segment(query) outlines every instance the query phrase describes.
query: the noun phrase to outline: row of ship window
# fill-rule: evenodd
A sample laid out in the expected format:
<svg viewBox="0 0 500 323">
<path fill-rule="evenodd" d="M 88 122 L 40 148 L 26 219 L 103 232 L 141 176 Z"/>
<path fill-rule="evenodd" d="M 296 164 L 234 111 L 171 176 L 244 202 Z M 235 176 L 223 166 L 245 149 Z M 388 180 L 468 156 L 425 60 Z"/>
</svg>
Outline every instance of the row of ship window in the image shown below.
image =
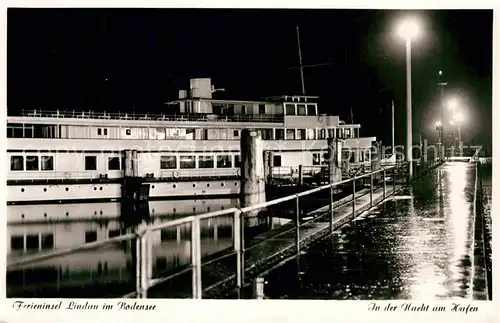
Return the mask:
<svg viewBox="0 0 500 323">
<path fill-rule="evenodd" d="M 31 233 L 33 234 L 21 235 L 12 235 L 10 239 L 11 243 L 11 250 L 17 250 L 21 251 L 26 250 L 50 250 L 55 248 L 54 233 Z M 218 232 L 217 236 L 220 238 L 230 238 L 232 235 L 231 226 L 221 224 L 217 226 Z M 177 230 L 166 229 L 161 231 L 161 241 L 177 240 Z M 85 243 L 97 241 L 98 236 L 96 230 L 85 231 Z M 215 226 L 211 226 L 209 227 L 201 228 L 202 237 L 213 237 L 215 232 Z M 110 229 L 108 232 L 108 237 L 111 238 L 124 234 L 123 230 L 117 229 Z M 180 239 L 189 239 L 190 235 L 190 229 L 181 227 L 180 234 Z M 210 207 L 208 207 L 206 212 L 210 212 Z M 196 212 L 196 208 L 193 208 L 193 212 Z M 175 213 L 175 207 L 174 209 L 174 215 Z"/>
<path fill-rule="evenodd" d="M 320 140 L 330 138 L 355 138 L 359 137 L 359 129 L 355 128 L 317 129 L 298 129 L 271 128 L 267 129 L 259 129 L 263 140 Z M 48 125 L 8 124 L 7 129 L 7 138 L 61 138 L 61 129 L 56 129 L 56 126 Z M 191 139 L 196 140 L 221 139 L 223 138 L 210 138 L 209 129 L 205 129 L 197 135 L 194 128 L 150 128 L 155 131 L 151 139 Z M 99 127 L 95 129 L 97 136 L 108 136 L 108 128 Z M 218 129 L 232 132 L 232 137 L 239 137 L 241 130 L 229 129 Z M 125 136 L 132 136 L 132 128 L 126 128 L 124 131 Z"/>
<path fill-rule="evenodd" d="M 187 155 L 189 156 L 167 156 L 160 156 L 160 169 L 174 169 L 215 168 L 227 168 L 240 167 L 240 155 L 234 155 L 234 163 L 231 155 L 203 156 Z M 11 156 L 11 171 L 54 171 L 54 156 L 29 156 Z M 125 161 L 120 161 L 120 157 L 108 157 L 108 170 L 121 170 L 121 166 Z M 85 156 L 85 170 L 97 170 L 97 156 Z M 281 166 L 281 156 L 274 154 L 274 166 Z"/>
<path fill-rule="evenodd" d="M 313 153 L 312 156 L 312 165 L 315 166 L 322 165 L 326 165 L 329 158 L 329 153 Z M 351 163 L 355 162 L 355 152 L 351 150 L 343 149 L 341 153 L 341 160 L 348 161 Z M 369 152 L 367 151 L 363 151 L 357 155 L 358 157 L 358 162 L 362 162 L 369 161 Z"/>
<path fill-rule="evenodd" d="M 43 156 L 29 155 L 27 156 L 11 156 L 11 162 L 10 160 L 11 167 L 9 168 L 13 171 L 25 171 L 23 170 L 32 171 L 36 171 L 40 170 L 45 171 L 54 171 L 54 156 Z"/>
</svg>

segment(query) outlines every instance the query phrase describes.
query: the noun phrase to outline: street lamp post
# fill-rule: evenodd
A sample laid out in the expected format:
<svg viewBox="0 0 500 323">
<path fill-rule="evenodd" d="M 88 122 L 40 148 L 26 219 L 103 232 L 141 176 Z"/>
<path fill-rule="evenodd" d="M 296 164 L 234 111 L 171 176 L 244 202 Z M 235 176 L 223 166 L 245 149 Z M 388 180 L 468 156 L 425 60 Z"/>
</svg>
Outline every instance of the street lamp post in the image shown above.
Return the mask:
<svg viewBox="0 0 500 323">
<path fill-rule="evenodd" d="M 445 106 L 444 97 L 444 87 L 448 84 L 445 82 L 441 82 L 437 83 L 440 88 L 440 111 L 441 127 L 439 135 L 439 139 L 441 143 L 441 145 L 439 153 L 440 157 L 444 160 L 446 155 L 446 139 L 444 131 L 444 104 Z M 439 75 L 441 76 L 443 71 L 439 71 Z"/>
<path fill-rule="evenodd" d="M 407 125 L 406 152 L 407 160 L 409 164 L 409 179 L 411 182 L 413 175 L 413 168 L 412 145 L 412 96 L 411 73 L 411 46 L 412 40 L 418 36 L 420 30 L 418 22 L 415 19 L 407 18 L 399 24 L 399 35 L 405 40 L 406 50 L 406 83 L 407 109 L 407 119 L 406 117 Z"/>
<path fill-rule="evenodd" d="M 462 110 L 460 106 L 460 101 L 456 98 L 451 98 L 447 104 L 448 108 L 451 110 L 452 118 L 450 121 L 450 126 L 456 126 L 456 130 L 453 130 L 453 153 L 457 152 L 456 151 L 457 145 L 458 140 L 458 146 L 459 154 L 462 155 L 462 143 L 461 126 L 464 120 L 464 116 Z"/>
<path fill-rule="evenodd" d="M 407 138 L 406 143 L 407 149 L 406 153 L 409 164 L 409 180 L 411 181 L 413 174 L 413 168 L 412 145 L 412 102 L 411 79 L 411 38 L 407 38 L 405 42 L 406 42 L 406 67 L 407 85 L 406 89 L 407 103 Z"/>
<path fill-rule="evenodd" d="M 464 120 L 464 116 L 462 112 L 463 111 L 456 111 L 455 114 L 454 118 L 456 123 L 457 123 L 458 137 L 458 147 L 460 156 L 464 156 L 463 155 L 462 139 L 461 126 Z"/>
<path fill-rule="evenodd" d="M 435 160 L 439 158 L 441 158 L 442 142 L 442 123 L 441 121 L 437 121 L 435 125 L 436 126 L 436 130 L 438 133 L 438 156 L 433 156 Z"/>
</svg>

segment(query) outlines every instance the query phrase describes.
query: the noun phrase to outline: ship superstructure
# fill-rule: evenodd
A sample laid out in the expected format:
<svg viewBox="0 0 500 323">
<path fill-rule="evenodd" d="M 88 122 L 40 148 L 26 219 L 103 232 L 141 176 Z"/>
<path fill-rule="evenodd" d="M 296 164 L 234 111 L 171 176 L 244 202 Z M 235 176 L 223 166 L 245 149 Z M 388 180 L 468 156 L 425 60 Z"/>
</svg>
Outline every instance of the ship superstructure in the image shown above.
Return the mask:
<svg viewBox="0 0 500 323">
<path fill-rule="evenodd" d="M 375 137 L 359 137 L 360 125 L 343 123 L 338 116 L 318 114 L 318 96 L 284 96 L 268 98 L 262 101 L 221 100 L 211 97 L 215 90 L 209 78 L 190 79 L 190 90 L 180 90 L 178 99 L 165 104 L 165 114 L 100 113 L 89 111 L 25 111 L 19 115 L 8 115 L 7 120 L 8 196 L 8 203 L 51 201 L 72 201 L 86 199 L 99 199 L 112 200 L 120 197 L 120 187 L 123 176 L 123 151 L 132 149 L 138 152 L 138 176 L 147 178 L 150 183 L 150 194 L 152 198 L 210 195 L 230 195 L 239 193 L 239 166 L 240 134 L 242 129 L 251 128 L 259 131 L 264 142 L 264 149 L 274 151 L 273 164 L 281 172 L 295 172 L 299 165 L 321 166 L 324 162 L 324 153 L 328 137 L 343 139 L 343 158 L 354 164 L 370 162 L 370 150 Z"/>
</svg>

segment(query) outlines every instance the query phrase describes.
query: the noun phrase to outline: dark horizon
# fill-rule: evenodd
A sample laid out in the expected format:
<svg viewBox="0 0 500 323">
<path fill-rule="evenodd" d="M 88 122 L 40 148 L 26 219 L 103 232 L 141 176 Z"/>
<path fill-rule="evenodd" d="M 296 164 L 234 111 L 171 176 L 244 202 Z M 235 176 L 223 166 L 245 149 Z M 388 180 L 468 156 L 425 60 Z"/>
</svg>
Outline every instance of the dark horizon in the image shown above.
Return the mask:
<svg viewBox="0 0 500 323">
<path fill-rule="evenodd" d="M 404 144 L 406 97 L 406 81 L 404 44 L 394 36 L 394 23 L 406 12 L 386 10 L 300 10 L 274 9 L 248 10 L 208 9 L 9 9 L 7 37 L 7 105 L 9 110 L 47 109 L 140 112 L 158 113 L 165 109 L 164 102 L 176 99 L 178 90 L 186 88 L 190 77 L 211 77 L 213 85 L 227 89 L 217 98 L 240 99 L 259 99 L 269 96 L 301 93 L 296 27 L 300 26 L 300 39 L 304 65 L 329 64 L 304 69 L 306 94 L 320 96 L 322 112 L 335 114 L 349 122 L 351 107 L 355 123 L 361 123 L 361 136 L 373 136 L 390 144 L 390 106 L 393 99 L 396 107 L 396 144 Z M 437 72 L 443 69 L 448 94 L 459 92 L 467 101 L 467 121 L 463 128 L 464 141 L 491 145 L 492 117 L 492 44 L 493 10 L 431 10 L 417 12 L 425 21 L 424 37 L 413 44 L 412 72 L 414 141 L 418 141 L 420 132 L 432 142 L 438 136 L 432 127 L 437 117 Z"/>
</svg>

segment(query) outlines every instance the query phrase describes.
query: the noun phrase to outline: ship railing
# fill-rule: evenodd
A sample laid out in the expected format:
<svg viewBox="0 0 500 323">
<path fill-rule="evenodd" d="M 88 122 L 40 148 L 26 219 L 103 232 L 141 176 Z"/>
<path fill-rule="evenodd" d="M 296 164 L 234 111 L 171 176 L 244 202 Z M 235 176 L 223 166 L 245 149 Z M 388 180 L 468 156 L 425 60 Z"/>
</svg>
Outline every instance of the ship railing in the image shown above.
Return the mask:
<svg viewBox="0 0 500 323">
<path fill-rule="evenodd" d="M 272 259 L 278 259 L 280 264 L 299 256 L 306 240 L 320 235 L 331 234 L 336 227 L 354 218 L 363 211 L 376 205 L 403 188 L 408 183 L 407 172 L 407 163 L 400 165 L 385 167 L 367 174 L 314 188 L 300 193 L 242 208 L 234 208 L 185 217 L 154 225 L 143 222 L 136 227 L 135 232 L 103 240 L 59 250 L 8 260 L 7 270 L 18 269 L 53 258 L 84 251 L 101 248 L 111 243 L 133 240 L 132 249 L 135 254 L 136 263 L 133 267 L 135 271 L 135 290 L 123 297 L 145 298 L 154 286 L 171 280 L 181 275 L 191 273 L 192 280 L 191 297 L 201 299 L 203 293 L 209 293 L 226 287 L 239 292 L 251 282 L 244 276 L 248 273 L 256 272 Z M 153 273 L 153 254 L 154 242 L 152 232 L 186 225 L 190 227 L 190 247 L 191 263 L 168 273 Z M 201 220 L 231 216 L 233 243 L 230 248 L 202 258 L 202 243 L 200 225 Z M 248 217 L 255 216 L 260 212 L 264 212 L 268 216 L 292 219 L 289 223 L 264 235 L 253 236 L 245 227 Z M 229 263 L 234 262 L 233 270 L 207 285 L 202 283 L 202 266 L 216 266 L 222 261 Z M 293 232 L 293 240 L 268 254 L 253 250 L 269 240 Z M 318 193 L 326 194 L 325 207 L 311 211 L 308 202 L 318 199 Z M 335 192 L 339 186 L 347 188 L 348 195 L 335 201 Z M 346 214 L 342 216 L 335 214 L 340 207 L 344 207 Z M 364 199 L 364 209 L 357 209 L 360 198 Z M 315 231 L 310 233 L 312 222 L 319 224 Z"/>
<path fill-rule="evenodd" d="M 93 173 L 89 171 L 70 171 L 66 172 L 60 171 L 46 171 L 40 172 L 36 171 L 36 172 L 25 171 L 14 176 L 9 175 L 9 180 L 29 180 L 33 181 L 42 180 L 52 180 L 57 179 L 55 180 L 62 179 L 68 180 L 81 179 L 90 179 L 93 177 Z"/>
<path fill-rule="evenodd" d="M 21 116 L 41 118 L 74 118 L 78 119 L 125 120 L 137 120 L 160 121 L 186 121 L 209 122 L 244 122 L 267 123 L 284 123 L 284 115 L 256 114 L 247 114 L 225 115 L 205 114 L 187 113 L 183 114 L 179 113 L 169 114 L 146 114 L 97 112 L 93 111 L 43 110 L 37 110 L 27 111 L 23 110 L 18 114 L 9 114 L 9 116 Z"/>
<path fill-rule="evenodd" d="M 321 174 L 325 174 L 328 170 L 328 165 L 322 164 L 323 165 L 302 166 L 302 170 L 299 166 L 274 166 L 272 174 L 273 177 L 282 178 L 284 177 L 289 178 L 298 178 L 301 170 L 304 177 L 311 176 L 316 176 Z M 347 163 L 342 166 L 343 173 L 354 172 L 356 173 L 356 176 L 362 173 L 366 173 L 371 171 L 371 161 L 364 161 L 362 162 L 353 162 Z M 392 166 L 397 165 L 394 163 L 385 163 L 384 165 Z"/>
<path fill-rule="evenodd" d="M 208 168 L 206 169 L 182 169 L 162 170 L 160 173 L 160 178 L 165 179 L 190 178 L 206 178 L 229 177 L 238 177 L 240 173 L 239 169 L 231 168 Z"/>
<path fill-rule="evenodd" d="M 275 178 L 299 178 L 299 172 L 302 171 L 302 176 L 314 176 L 323 172 L 328 167 L 324 165 L 315 165 L 313 166 L 304 166 L 300 168 L 299 166 L 274 166 L 272 170 L 272 177 Z"/>
</svg>

